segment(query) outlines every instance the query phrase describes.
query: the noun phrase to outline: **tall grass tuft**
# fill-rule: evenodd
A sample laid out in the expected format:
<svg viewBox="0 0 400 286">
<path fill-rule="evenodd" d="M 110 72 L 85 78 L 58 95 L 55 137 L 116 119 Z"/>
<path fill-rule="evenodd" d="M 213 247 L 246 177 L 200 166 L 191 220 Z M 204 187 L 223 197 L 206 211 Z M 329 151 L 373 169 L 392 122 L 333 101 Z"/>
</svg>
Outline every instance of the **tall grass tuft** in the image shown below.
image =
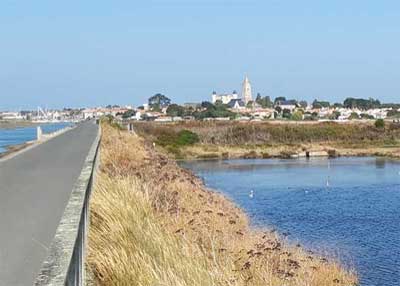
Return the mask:
<svg viewBox="0 0 400 286">
<path fill-rule="evenodd" d="M 179 286 L 198 285 L 213 285 L 222 284 L 217 281 L 224 278 L 223 273 L 217 273 L 222 269 L 212 268 L 208 260 L 198 247 L 165 231 L 159 221 L 153 210 L 145 187 L 134 178 L 111 178 L 103 173 L 98 179 L 93 196 L 90 239 L 90 249 L 89 264 L 93 266 L 92 270 L 100 285 L 175 285 Z"/>
</svg>

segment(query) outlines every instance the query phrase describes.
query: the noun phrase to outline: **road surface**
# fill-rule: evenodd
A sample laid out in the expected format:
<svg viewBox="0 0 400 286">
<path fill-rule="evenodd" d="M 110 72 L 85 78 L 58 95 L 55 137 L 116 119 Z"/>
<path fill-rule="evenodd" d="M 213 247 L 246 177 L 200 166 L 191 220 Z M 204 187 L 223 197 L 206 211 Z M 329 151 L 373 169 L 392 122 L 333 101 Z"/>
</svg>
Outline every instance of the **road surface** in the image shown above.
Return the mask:
<svg viewBox="0 0 400 286">
<path fill-rule="evenodd" d="M 77 127 L 58 136 L 40 145 L 14 157 L 0 163 L 0 286 L 32 286 L 47 254 L 47 250 L 51 243 L 73 187 L 80 174 L 83 164 L 98 131 L 98 126 L 93 121 L 82 123 Z"/>
</svg>

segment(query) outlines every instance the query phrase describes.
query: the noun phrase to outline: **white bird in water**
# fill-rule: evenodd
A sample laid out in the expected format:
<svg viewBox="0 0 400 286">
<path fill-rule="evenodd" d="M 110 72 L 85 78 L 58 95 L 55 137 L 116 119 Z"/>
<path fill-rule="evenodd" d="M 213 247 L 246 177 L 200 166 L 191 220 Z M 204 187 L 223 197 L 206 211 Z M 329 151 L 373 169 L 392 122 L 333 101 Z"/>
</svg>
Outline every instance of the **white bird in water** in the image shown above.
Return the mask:
<svg viewBox="0 0 400 286">
<path fill-rule="evenodd" d="M 251 190 L 249 196 L 251 198 L 255 197 L 254 196 L 254 194 L 253 190 Z"/>
<path fill-rule="evenodd" d="M 329 181 L 330 178 L 329 175 L 326 183 L 326 186 L 329 187 L 330 186 L 330 182 Z"/>
</svg>

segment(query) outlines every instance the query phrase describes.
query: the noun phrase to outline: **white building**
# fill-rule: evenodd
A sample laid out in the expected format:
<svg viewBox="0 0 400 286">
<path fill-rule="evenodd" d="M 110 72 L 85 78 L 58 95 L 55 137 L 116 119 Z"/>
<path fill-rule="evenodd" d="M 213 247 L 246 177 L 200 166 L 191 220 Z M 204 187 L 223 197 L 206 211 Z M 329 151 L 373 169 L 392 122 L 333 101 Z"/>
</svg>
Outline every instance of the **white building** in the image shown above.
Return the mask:
<svg viewBox="0 0 400 286">
<path fill-rule="evenodd" d="M 288 110 L 292 111 L 297 108 L 297 105 L 295 101 L 293 100 L 287 100 L 283 101 L 278 101 L 276 105 L 280 107 L 283 110 L 287 109 Z"/>
<path fill-rule="evenodd" d="M 386 119 L 387 117 L 387 113 L 388 113 L 387 109 L 371 109 L 366 112 L 368 115 L 372 116 L 376 119 Z"/>
<path fill-rule="evenodd" d="M 21 120 L 25 118 L 18 112 L 2 112 L 4 113 L 0 113 L 0 117 L 4 120 Z"/>
<path fill-rule="evenodd" d="M 218 94 L 214 91 L 212 95 L 212 102 L 214 105 L 217 101 L 221 101 L 224 104 L 228 104 L 231 100 L 236 99 L 238 99 L 238 95 L 236 91 L 234 91 L 230 94 Z"/>
</svg>

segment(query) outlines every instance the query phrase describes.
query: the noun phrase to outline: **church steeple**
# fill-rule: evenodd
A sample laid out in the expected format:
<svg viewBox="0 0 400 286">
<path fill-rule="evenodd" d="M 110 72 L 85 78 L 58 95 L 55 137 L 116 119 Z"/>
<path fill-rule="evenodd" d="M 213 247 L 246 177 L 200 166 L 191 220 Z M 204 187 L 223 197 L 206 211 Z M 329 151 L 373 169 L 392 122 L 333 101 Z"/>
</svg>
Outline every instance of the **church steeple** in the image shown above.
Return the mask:
<svg viewBox="0 0 400 286">
<path fill-rule="evenodd" d="M 252 96 L 251 85 L 249 80 L 246 74 L 243 84 L 242 91 L 242 98 L 246 105 L 250 101 L 252 101 Z"/>
</svg>

